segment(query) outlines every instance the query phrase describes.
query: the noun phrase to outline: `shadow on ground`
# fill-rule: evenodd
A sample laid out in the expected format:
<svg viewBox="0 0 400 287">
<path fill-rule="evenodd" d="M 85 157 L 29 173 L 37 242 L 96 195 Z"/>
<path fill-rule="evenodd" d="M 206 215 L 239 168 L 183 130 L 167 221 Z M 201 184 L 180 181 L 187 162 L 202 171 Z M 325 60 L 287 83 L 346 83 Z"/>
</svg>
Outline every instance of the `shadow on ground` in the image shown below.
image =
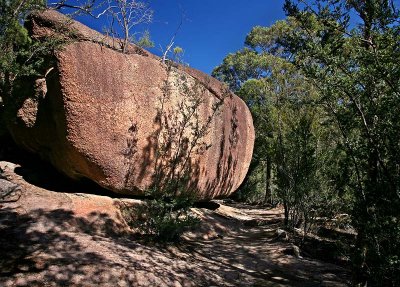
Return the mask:
<svg viewBox="0 0 400 287">
<path fill-rule="evenodd" d="M 62 209 L 48 211 L 41 209 L 34 210 L 28 214 L 19 214 L 12 209 L 4 208 L 0 211 L 0 286 L 193 286 L 345 286 L 343 282 L 347 276 L 346 271 L 336 266 L 313 260 L 299 259 L 285 254 L 286 245 L 274 240 L 274 225 L 263 228 L 246 228 L 231 220 L 238 228 L 232 230 L 222 238 L 213 240 L 188 240 L 173 246 L 143 245 L 121 226 L 105 214 L 93 212 L 85 218 L 76 216 L 73 212 Z M 213 214 L 208 210 L 205 220 L 213 220 Z"/>
<path fill-rule="evenodd" d="M 301 259 L 288 254 L 290 244 L 276 239 L 276 230 L 282 222 L 280 211 L 241 206 L 231 207 L 215 204 L 211 206 L 199 204 L 196 209 L 203 219 L 204 230 L 198 230 L 196 236 L 187 238 L 178 244 L 169 246 L 143 244 L 118 218 L 114 200 L 104 197 L 75 194 L 81 192 L 103 194 L 93 187 L 74 183 L 56 172 L 49 166 L 33 157 L 23 154 L 17 161 L 18 155 L 7 153 L 5 157 L 0 157 L 20 165 L 15 171 L 9 170 L 9 175 L 25 188 L 21 191 L 22 197 L 17 203 L 0 203 L 0 286 L 345 286 L 349 275 L 347 271 L 335 265 L 312 259 Z M 202 232 L 208 232 L 211 226 L 216 235 L 210 236 L 205 239 Z M 228 216 L 220 210 L 231 212 L 235 216 Z M 260 226 L 259 219 L 264 222 Z M 256 218 L 250 220 L 242 218 Z"/>
<path fill-rule="evenodd" d="M 122 231 L 120 227 L 105 214 L 93 213 L 87 218 L 76 217 L 69 211 L 61 209 L 50 211 L 36 210 L 28 215 L 19 215 L 12 210 L 4 209 L 0 211 L 1 220 L 0 231 L 2 235 L 0 241 L 0 251 L 2 255 L 0 261 L 0 286 L 7 286 L 11 285 L 24 286 L 121 286 L 121 282 L 130 286 L 160 286 L 173 285 L 174 281 L 178 278 L 173 268 L 168 268 L 164 261 L 173 259 L 161 255 L 162 251 L 140 245 Z M 205 277 L 203 282 L 207 282 Z"/>
</svg>

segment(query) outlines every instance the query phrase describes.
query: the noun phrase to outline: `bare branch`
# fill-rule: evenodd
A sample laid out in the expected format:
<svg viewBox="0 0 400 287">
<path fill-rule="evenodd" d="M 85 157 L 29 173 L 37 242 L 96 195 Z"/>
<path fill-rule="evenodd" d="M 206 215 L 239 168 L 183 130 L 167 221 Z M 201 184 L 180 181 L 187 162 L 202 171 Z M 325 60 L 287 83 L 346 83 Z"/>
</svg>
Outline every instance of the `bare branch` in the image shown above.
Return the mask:
<svg viewBox="0 0 400 287">
<path fill-rule="evenodd" d="M 185 15 L 183 10 L 181 10 L 181 18 L 179 24 L 171 38 L 169 43 L 166 47 L 166 49 L 164 52 L 162 48 L 163 55 L 162 58 L 162 62 L 165 63 L 167 59 L 168 54 L 171 50 L 174 45 L 175 41 L 175 39 L 183 24 L 184 18 L 185 20 Z"/>
</svg>

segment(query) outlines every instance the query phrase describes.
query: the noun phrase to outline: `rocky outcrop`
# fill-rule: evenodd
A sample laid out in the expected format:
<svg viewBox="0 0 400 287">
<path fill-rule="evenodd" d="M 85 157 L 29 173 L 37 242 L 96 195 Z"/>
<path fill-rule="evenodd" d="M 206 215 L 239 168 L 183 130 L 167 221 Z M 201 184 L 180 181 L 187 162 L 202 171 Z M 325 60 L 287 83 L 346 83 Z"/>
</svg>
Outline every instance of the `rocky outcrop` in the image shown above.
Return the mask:
<svg viewBox="0 0 400 287">
<path fill-rule="evenodd" d="M 227 90 L 225 86 L 216 80 L 191 68 L 164 64 L 155 56 L 133 45 L 128 50 L 127 54 L 121 53 L 114 41 L 54 11 L 47 11 L 31 17 L 30 30 L 33 36 L 39 38 L 61 35 L 69 41 L 56 52 L 54 64 L 49 66 L 44 76 L 29 83 L 29 92 L 21 92 L 17 107 L 8 110 L 7 125 L 15 141 L 24 148 L 40 155 L 51 162 L 55 167 L 71 178 L 88 178 L 115 192 L 141 195 L 161 175 L 178 175 L 189 174 L 193 189 L 199 199 L 207 199 L 229 195 L 238 188 L 246 175 L 252 155 L 254 140 L 254 130 L 250 112 L 242 100 Z"/>
</svg>

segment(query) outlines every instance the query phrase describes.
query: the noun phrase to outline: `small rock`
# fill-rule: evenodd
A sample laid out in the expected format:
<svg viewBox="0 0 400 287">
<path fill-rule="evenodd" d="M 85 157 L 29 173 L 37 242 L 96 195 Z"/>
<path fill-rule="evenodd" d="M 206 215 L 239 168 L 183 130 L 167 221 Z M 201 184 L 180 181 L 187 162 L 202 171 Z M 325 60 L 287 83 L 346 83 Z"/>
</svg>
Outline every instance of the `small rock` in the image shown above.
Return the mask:
<svg viewBox="0 0 400 287">
<path fill-rule="evenodd" d="M 19 189 L 19 185 L 16 184 L 4 179 L 0 179 L 0 200 L 2 200 L 9 196 L 10 196 Z"/>
<path fill-rule="evenodd" d="M 293 244 L 292 243 L 292 248 L 294 256 L 300 259 L 304 258 L 301 256 L 300 248 L 297 246 Z"/>
<path fill-rule="evenodd" d="M 282 239 L 286 241 L 289 239 L 288 236 L 287 232 L 284 230 L 279 228 L 276 230 L 276 234 L 277 238 Z"/>
<path fill-rule="evenodd" d="M 303 257 L 301 256 L 301 252 L 299 247 L 293 244 L 291 244 L 290 247 L 289 247 L 284 250 L 283 251 L 284 254 L 293 256 L 297 258 L 302 259 Z"/>
</svg>

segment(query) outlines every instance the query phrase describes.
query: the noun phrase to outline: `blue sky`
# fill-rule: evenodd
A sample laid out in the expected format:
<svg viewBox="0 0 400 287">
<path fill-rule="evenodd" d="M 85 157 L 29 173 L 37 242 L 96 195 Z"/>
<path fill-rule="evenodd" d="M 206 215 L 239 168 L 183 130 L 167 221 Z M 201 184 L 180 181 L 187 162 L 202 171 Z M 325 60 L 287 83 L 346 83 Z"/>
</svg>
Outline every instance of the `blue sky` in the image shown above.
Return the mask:
<svg viewBox="0 0 400 287">
<path fill-rule="evenodd" d="M 150 51 L 160 55 L 160 45 L 165 47 L 178 27 L 183 10 L 185 17 L 183 24 L 177 35 L 175 43 L 185 50 L 184 59 L 190 66 L 210 74 L 214 67 L 220 64 L 225 56 L 242 48 L 247 34 L 255 25 L 268 26 L 285 17 L 283 10 L 283 0 L 159 0 L 151 0 L 150 5 L 154 11 L 154 20 L 147 27 L 156 46 Z M 101 30 L 103 24 L 97 20 L 87 19 L 79 19 L 96 30 Z M 144 27 L 139 27 L 141 31 Z"/>
</svg>

